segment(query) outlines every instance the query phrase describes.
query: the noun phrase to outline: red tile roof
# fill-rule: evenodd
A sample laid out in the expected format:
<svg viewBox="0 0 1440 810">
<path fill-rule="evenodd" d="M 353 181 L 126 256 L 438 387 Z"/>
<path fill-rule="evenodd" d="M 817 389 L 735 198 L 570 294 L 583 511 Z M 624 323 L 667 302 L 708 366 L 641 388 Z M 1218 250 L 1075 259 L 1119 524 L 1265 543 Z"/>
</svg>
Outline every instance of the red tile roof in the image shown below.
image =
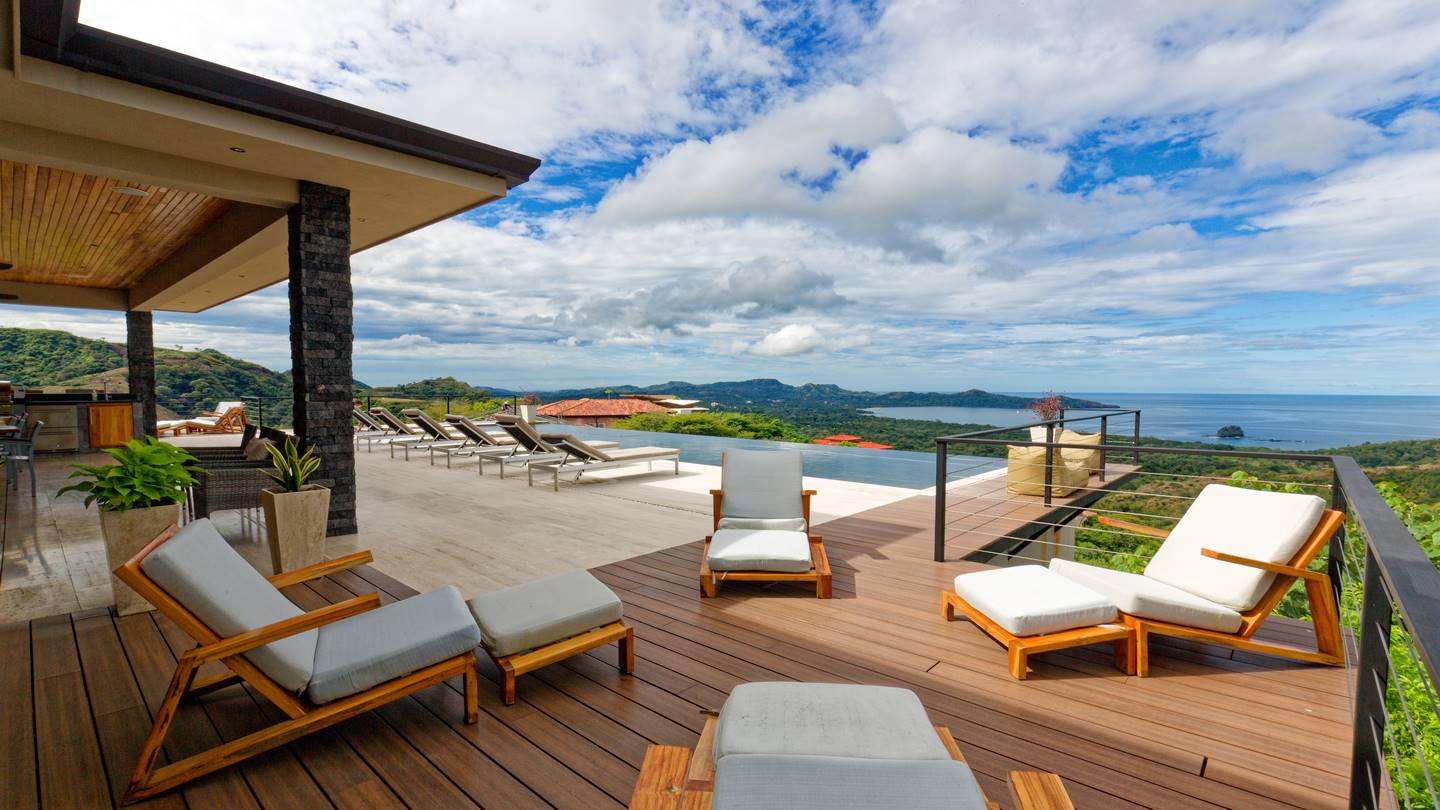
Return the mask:
<svg viewBox="0 0 1440 810">
<path fill-rule="evenodd" d="M 893 446 L 891 445 L 868 441 L 854 442 L 857 447 L 869 449 L 893 449 Z"/>
<path fill-rule="evenodd" d="M 540 406 L 537 410 L 538 415 L 561 417 L 624 417 L 639 413 L 669 413 L 670 409 L 644 400 L 632 398 L 583 398 L 557 401 Z"/>
<path fill-rule="evenodd" d="M 827 441 L 838 442 L 846 441 L 853 442 L 860 441 L 862 437 L 845 434 L 838 434 L 826 437 L 825 438 Z"/>
</svg>

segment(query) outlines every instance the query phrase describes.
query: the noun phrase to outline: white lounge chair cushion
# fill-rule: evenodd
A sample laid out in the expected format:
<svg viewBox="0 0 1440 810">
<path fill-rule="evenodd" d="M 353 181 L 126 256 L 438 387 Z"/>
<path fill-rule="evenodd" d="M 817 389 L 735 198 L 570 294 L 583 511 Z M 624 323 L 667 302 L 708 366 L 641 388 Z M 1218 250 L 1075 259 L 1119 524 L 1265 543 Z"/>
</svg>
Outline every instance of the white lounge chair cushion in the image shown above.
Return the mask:
<svg viewBox="0 0 1440 810">
<path fill-rule="evenodd" d="M 955 592 L 968 603 L 1015 636 L 1030 636 L 1114 622 L 1117 617 L 1116 606 L 1101 594 L 1057 575 L 1039 565 L 1019 565 L 957 575 L 954 581 Z"/>
<path fill-rule="evenodd" d="M 477 596 L 467 602 L 470 611 L 479 626 L 484 645 L 493 656 L 502 657 L 542 646 L 620 620 L 623 614 L 622 601 L 606 586 L 586 571 L 575 570 Z"/>
<path fill-rule="evenodd" d="M 1243 613 L 1256 605 L 1277 575 L 1254 568 L 1204 557 L 1200 552 L 1205 548 L 1272 563 L 1289 563 L 1318 524 L 1326 504 L 1315 495 L 1258 491 L 1211 483 L 1203 489 L 1144 570 L 1146 576 Z"/>
<path fill-rule="evenodd" d="M 907 689 L 871 685 L 781 682 L 755 682 L 736 685 L 719 712 L 713 746 L 717 765 L 730 755 L 795 755 L 897 760 L 949 760 L 947 753 L 916 694 Z"/>
<path fill-rule="evenodd" d="M 803 482 L 803 455 L 794 451 L 763 451 L 726 449 L 722 469 L 722 500 L 721 513 L 724 518 L 748 518 L 801 520 L 798 531 L 804 531 L 802 498 Z"/>
<path fill-rule="evenodd" d="M 1050 571 L 1102 595 L 1122 611 L 1135 616 L 1233 634 L 1241 625 L 1241 614 L 1231 609 L 1143 575 L 1107 569 L 1067 560 L 1056 558 L 1050 561 Z"/>
<path fill-rule="evenodd" d="M 144 558 L 140 567 L 157 584 L 223 638 L 252 630 L 304 613 L 226 543 L 207 518 L 192 521 Z M 287 690 L 300 693 L 311 680 L 318 633 L 312 630 L 281 639 L 244 654 L 246 658 Z"/>
<path fill-rule="evenodd" d="M 352 695 L 474 649 L 481 643 L 481 633 L 458 590 L 451 586 L 414 596 L 319 628 L 312 678 L 306 694 L 314 703 L 321 704 Z"/>
<path fill-rule="evenodd" d="M 716 530 L 770 530 L 794 532 L 805 532 L 807 528 L 806 521 L 802 518 L 743 518 L 721 517 Z"/>
<path fill-rule="evenodd" d="M 808 535 L 801 531 L 734 529 L 720 529 L 714 533 L 708 552 L 709 567 L 715 571 L 743 570 L 798 573 L 809 571 L 812 565 L 811 552 Z"/>
<path fill-rule="evenodd" d="M 985 797 L 967 764 L 951 760 L 889 760 L 814 756 L 731 755 L 717 765 L 711 806 L 715 810 L 870 810 L 885 808 L 912 810 L 985 810 Z"/>
</svg>

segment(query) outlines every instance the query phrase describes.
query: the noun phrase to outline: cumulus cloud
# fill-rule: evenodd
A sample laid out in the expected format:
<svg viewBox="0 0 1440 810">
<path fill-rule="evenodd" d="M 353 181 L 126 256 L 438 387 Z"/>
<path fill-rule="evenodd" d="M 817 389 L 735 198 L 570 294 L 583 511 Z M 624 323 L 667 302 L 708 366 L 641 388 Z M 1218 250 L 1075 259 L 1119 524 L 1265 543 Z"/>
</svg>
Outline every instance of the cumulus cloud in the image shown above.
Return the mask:
<svg viewBox="0 0 1440 810">
<path fill-rule="evenodd" d="M 626 295 L 582 300 L 562 311 L 556 319 L 557 327 L 608 338 L 633 337 L 653 330 L 683 332 L 687 327 L 708 325 L 721 316 L 753 321 L 803 310 L 822 311 L 837 309 L 848 302 L 835 291 L 833 278 L 809 269 L 797 261 L 759 261 L 735 266 L 716 274 L 695 273 L 694 277 L 676 279 Z"/>
<path fill-rule="evenodd" d="M 1253 113 L 1234 121 L 1210 142 L 1217 150 L 1235 155 L 1246 171 L 1274 170 L 1320 172 L 1336 166 L 1350 153 L 1379 139 L 1379 131 L 1365 122 L 1336 116 L 1327 112 L 1315 110 L 1282 110 Z"/>
<path fill-rule="evenodd" d="M 848 336 L 825 335 L 812 324 L 788 324 L 780 329 L 765 335 L 762 339 L 744 348 L 751 354 L 764 357 L 781 357 L 825 351 L 831 351 L 863 345 L 868 340 L 863 336 L 852 335 Z"/>
</svg>

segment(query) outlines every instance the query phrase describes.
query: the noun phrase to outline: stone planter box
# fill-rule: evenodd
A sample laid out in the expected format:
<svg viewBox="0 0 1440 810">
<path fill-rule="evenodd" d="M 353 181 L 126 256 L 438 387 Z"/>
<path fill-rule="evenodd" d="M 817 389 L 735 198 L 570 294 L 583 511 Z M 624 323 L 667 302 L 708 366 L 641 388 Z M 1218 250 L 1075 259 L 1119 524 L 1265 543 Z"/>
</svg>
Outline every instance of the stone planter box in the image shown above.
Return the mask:
<svg viewBox="0 0 1440 810">
<path fill-rule="evenodd" d="M 101 511 L 100 519 L 110 571 L 127 561 L 172 524 L 178 524 L 181 508 L 179 503 L 121 511 Z M 153 610 L 153 606 L 112 574 L 111 579 L 117 615 L 123 616 Z"/>
<path fill-rule="evenodd" d="M 298 569 L 324 560 L 324 542 L 329 509 L 330 489 L 310 483 L 296 493 L 270 489 L 262 490 L 261 494 L 274 573 Z"/>
</svg>

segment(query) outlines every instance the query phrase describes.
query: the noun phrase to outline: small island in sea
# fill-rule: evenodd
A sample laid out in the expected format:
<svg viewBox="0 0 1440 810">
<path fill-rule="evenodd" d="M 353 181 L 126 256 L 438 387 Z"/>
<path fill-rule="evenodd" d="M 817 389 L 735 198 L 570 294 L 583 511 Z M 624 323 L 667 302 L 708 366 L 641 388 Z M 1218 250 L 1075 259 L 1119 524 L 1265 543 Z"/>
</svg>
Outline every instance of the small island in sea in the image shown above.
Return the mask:
<svg viewBox="0 0 1440 810">
<path fill-rule="evenodd" d="M 1218 429 L 1215 435 L 1219 438 L 1244 438 L 1245 434 L 1242 428 L 1238 425 L 1227 425 Z"/>
</svg>

